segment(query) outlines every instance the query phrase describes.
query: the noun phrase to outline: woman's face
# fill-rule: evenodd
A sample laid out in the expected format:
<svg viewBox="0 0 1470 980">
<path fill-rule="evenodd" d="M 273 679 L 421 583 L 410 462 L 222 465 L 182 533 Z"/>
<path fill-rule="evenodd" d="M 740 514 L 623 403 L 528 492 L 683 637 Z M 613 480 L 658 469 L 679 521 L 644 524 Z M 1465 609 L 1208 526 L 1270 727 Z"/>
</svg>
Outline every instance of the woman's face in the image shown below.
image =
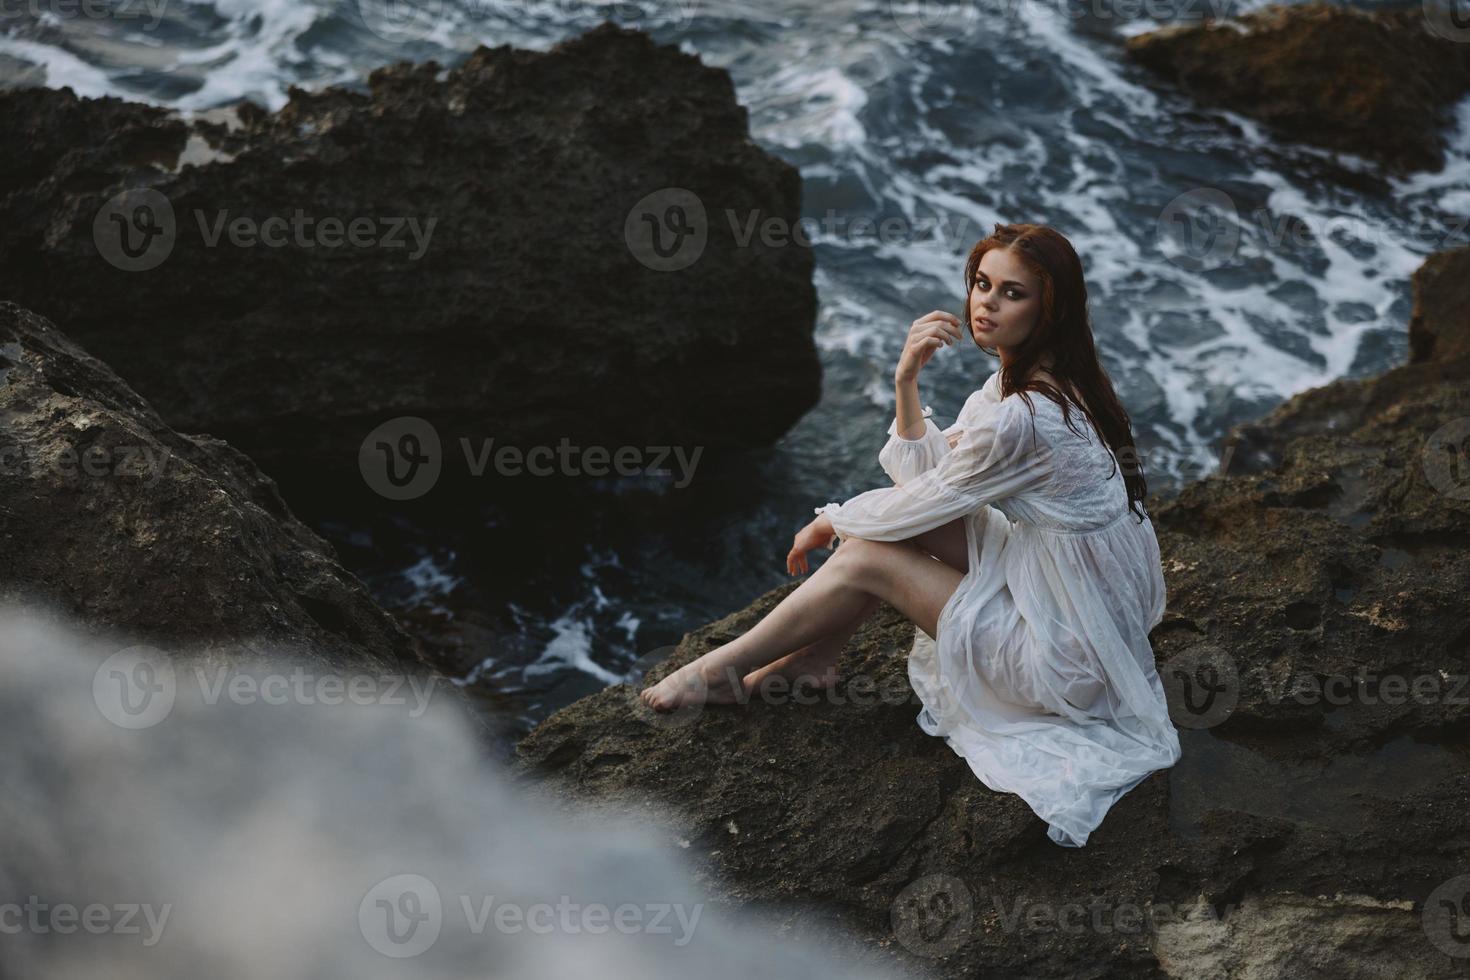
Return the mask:
<svg viewBox="0 0 1470 980">
<path fill-rule="evenodd" d="M 972 335 L 981 346 L 996 349 L 1015 347 L 1024 341 L 1038 320 L 1041 308 L 1040 293 L 1034 276 L 1010 250 L 1003 248 L 992 248 L 981 257 L 978 270 L 969 294 L 970 327 Z"/>
</svg>

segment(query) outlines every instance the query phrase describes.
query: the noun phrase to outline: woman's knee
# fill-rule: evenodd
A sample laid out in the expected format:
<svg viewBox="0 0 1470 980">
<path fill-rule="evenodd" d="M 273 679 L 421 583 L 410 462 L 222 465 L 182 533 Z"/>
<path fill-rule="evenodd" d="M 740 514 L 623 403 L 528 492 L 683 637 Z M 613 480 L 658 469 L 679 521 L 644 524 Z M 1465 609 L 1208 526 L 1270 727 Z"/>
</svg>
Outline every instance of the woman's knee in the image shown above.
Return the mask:
<svg viewBox="0 0 1470 980">
<path fill-rule="evenodd" d="M 844 559 L 838 567 L 850 582 L 869 592 L 875 592 L 882 583 L 882 577 L 892 568 L 895 549 L 920 550 L 910 542 L 881 542 L 858 538 L 849 538 L 843 540 L 833 554 L 832 559 Z"/>
<path fill-rule="evenodd" d="M 847 565 L 860 565 L 870 563 L 875 560 L 875 556 L 881 551 L 881 547 L 886 542 L 877 542 L 860 538 L 850 537 L 841 539 L 832 556 L 832 560 L 840 559 Z"/>
</svg>

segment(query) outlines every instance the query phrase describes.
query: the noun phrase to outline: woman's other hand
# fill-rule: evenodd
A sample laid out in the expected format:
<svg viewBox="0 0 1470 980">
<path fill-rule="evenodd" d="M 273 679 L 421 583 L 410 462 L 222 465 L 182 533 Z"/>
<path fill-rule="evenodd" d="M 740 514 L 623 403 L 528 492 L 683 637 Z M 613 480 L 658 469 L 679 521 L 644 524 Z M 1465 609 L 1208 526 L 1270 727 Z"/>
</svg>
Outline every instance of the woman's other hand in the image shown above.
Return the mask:
<svg viewBox="0 0 1470 980">
<path fill-rule="evenodd" d="M 957 343 L 961 336 L 960 319 L 956 316 L 943 310 L 935 310 L 915 320 L 911 325 L 895 371 L 895 382 L 901 384 L 917 380 L 919 373 L 939 348 Z"/>
<path fill-rule="evenodd" d="M 810 550 L 820 547 L 830 547 L 836 533 L 827 515 L 820 515 L 796 534 L 792 548 L 787 557 L 787 573 L 792 575 L 808 573 L 809 568 L 807 554 Z"/>
</svg>

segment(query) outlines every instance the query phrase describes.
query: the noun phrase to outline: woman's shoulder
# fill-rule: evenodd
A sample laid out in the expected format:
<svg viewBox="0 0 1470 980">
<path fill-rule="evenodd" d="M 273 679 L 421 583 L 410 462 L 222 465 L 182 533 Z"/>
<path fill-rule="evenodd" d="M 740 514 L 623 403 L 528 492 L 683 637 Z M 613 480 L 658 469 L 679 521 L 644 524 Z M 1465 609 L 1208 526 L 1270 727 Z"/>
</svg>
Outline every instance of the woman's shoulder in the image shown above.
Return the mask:
<svg viewBox="0 0 1470 980">
<path fill-rule="evenodd" d="M 998 381 L 993 388 L 988 381 L 987 386 L 978 390 L 968 399 L 957 420 L 966 427 L 985 428 L 1017 437 L 1033 438 L 1039 427 L 1035 424 L 1036 409 L 1027 405 L 1025 400 L 1018 392 L 1003 398 L 998 394 Z"/>
<path fill-rule="evenodd" d="M 1001 370 L 997 369 L 986 380 L 982 386 L 971 393 L 961 409 L 960 416 L 973 418 L 995 416 L 1009 417 L 1017 413 L 1024 413 L 1029 420 L 1037 415 L 1037 401 L 1055 405 L 1050 399 L 1036 392 L 1013 392 L 1002 397 L 1000 387 Z"/>
<path fill-rule="evenodd" d="M 990 396 L 986 389 L 982 387 L 971 392 L 960 408 L 956 416 L 956 424 L 973 424 L 976 420 L 995 408 L 999 400 Z"/>
<path fill-rule="evenodd" d="M 963 404 L 960 414 L 972 413 L 976 410 L 986 406 L 998 404 L 1001 400 L 999 394 L 999 370 L 989 376 L 981 386 L 970 393 Z"/>
<path fill-rule="evenodd" d="M 976 393 L 994 401 L 1000 401 L 1000 384 L 1001 372 L 998 368 L 986 380 L 982 386 Z"/>
</svg>

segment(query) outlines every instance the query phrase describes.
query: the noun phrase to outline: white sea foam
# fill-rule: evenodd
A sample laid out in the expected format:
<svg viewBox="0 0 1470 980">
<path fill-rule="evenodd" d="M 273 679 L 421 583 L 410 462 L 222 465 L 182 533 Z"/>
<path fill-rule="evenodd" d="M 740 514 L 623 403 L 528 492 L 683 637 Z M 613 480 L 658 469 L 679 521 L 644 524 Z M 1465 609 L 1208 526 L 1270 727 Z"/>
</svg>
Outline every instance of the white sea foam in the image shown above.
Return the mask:
<svg viewBox="0 0 1470 980">
<path fill-rule="evenodd" d="M 448 612 L 442 601 L 463 581 L 463 577 L 449 573 L 448 569 L 456 559 L 455 552 L 451 551 L 442 556 L 425 555 L 416 563 L 403 570 L 401 574 L 413 590 L 403 604 L 406 608 L 425 607 L 437 612 Z"/>
<path fill-rule="evenodd" d="M 553 635 L 536 661 L 523 668 L 523 674 L 527 677 L 558 673 L 570 669 L 586 673 L 609 685 L 621 682 L 623 676 L 600 665 L 590 656 L 595 634 L 588 619 L 569 611 L 547 624 Z"/>
<path fill-rule="evenodd" d="M 79 97 L 94 98 L 116 94 L 115 87 L 106 73 L 59 47 L 11 37 L 0 37 L 0 53 L 37 66 L 44 70 L 45 87 L 58 89 L 70 87 Z"/>
</svg>

